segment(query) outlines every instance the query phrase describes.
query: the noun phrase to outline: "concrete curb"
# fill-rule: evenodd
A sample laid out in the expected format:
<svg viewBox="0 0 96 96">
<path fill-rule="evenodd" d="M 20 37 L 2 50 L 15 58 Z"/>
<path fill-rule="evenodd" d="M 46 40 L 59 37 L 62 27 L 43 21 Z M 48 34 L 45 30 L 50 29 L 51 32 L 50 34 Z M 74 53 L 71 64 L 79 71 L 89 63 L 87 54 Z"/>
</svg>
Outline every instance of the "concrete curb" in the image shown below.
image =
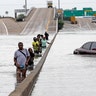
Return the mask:
<svg viewBox="0 0 96 96">
<path fill-rule="evenodd" d="M 56 37 L 57 34 L 57 32 L 52 40 L 50 45 L 49 43 L 49 46 L 47 47 L 45 52 L 41 59 L 38 63 L 36 67 L 27 77 L 27 79 L 26 77 L 22 83 L 20 83 L 20 85 L 16 87 L 16 88 L 13 92 L 8 95 L 11 96 L 29 96 L 31 92 L 34 87 L 34 85 L 40 72 L 45 61 L 49 51 Z"/>
</svg>

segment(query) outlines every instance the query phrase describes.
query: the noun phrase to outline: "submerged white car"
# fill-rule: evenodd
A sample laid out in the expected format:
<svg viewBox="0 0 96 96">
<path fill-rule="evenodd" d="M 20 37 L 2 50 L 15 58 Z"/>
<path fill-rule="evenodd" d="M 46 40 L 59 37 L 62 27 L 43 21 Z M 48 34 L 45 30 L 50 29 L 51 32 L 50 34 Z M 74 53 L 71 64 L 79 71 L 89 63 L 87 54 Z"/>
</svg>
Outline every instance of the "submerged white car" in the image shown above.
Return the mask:
<svg viewBox="0 0 96 96">
<path fill-rule="evenodd" d="M 93 16 L 92 19 L 92 23 L 96 23 L 96 16 Z"/>
<path fill-rule="evenodd" d="M 87 42 L 84 44 L 79 48 L 75 49 L 73 53 L 76 54 L 91 54 L 96 55 L 96 42 L 94 41 L 89 41 L 91 42 Z"/>
</svg>

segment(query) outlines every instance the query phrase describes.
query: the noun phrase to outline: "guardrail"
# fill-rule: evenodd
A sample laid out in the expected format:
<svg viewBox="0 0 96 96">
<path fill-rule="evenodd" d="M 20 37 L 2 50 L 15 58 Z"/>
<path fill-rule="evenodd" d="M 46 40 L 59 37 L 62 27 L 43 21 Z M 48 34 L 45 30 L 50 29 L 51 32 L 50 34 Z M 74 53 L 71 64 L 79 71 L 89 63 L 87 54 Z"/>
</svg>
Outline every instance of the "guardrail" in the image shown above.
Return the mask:
<svg viewBox="0 0 96 96">
<path fill-rule="evenodd" d="M 25 16 L 28 16 L 30 13 L 34 8 L 35 7 L 31 7 L 28 11 L 26 15 L 25 13 Z"/>
</svg>

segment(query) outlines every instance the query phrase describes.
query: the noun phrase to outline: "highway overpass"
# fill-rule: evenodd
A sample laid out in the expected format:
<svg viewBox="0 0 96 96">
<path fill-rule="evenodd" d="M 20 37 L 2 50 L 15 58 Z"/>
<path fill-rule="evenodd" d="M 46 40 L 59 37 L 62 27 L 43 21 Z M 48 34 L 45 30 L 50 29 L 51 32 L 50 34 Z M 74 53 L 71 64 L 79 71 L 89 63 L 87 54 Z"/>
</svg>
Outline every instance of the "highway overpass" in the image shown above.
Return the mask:
<svg viewBox="0 0 96 96">
<path fill-rule="evenodd" d="M 54 8 L 32 8 L 32 9 L 29 14 L 25 19 L 25 21 L 21 22 L 16 22 L 14 18 L 1 18 L 0 21 L 0 34 L 3 35 L 32 35 L 33 33 L 37 34 L 39 32 L 41 34 L 45 32 L 46 30 L 52 32 L 57 30 L 55 30 L 56 24 L 56 20 L 54 20 Z"/>
</svg>

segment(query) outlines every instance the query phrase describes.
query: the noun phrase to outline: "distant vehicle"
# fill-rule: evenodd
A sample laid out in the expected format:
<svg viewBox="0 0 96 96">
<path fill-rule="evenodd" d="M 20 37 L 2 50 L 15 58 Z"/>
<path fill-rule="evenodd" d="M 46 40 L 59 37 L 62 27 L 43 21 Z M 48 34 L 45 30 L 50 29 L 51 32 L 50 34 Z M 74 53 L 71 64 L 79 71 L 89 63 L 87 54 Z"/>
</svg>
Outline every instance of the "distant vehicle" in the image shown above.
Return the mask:
<svg viewBox="0 0 96 96">
<path fill-rule="evenodd" d="M 93 16 L 92 19 L 92 23 L 96 23 L 96 16 Z"/>
<path fill-rule="evenodd" d="M 47 7 L 49 8 L 53 8 L 53 4 L 51 0 L 50 1 L 48 0 L 47 3 Z"/>
<path fill-rule="evenodd" d="M 71 24 L 77 24 L 77 22 L 75 16 L 71 16 L 70 18 L 71 22 Z"/>
<path fill-rule="evenodd" d="M 94 41 L 90 41 L 92 42 L 87 42 L 80 47 L 81 48 L 75 49 L 73 53 L 76 54 L 91 54 L 96 55 L 96 42 Z"/>
</svg>

